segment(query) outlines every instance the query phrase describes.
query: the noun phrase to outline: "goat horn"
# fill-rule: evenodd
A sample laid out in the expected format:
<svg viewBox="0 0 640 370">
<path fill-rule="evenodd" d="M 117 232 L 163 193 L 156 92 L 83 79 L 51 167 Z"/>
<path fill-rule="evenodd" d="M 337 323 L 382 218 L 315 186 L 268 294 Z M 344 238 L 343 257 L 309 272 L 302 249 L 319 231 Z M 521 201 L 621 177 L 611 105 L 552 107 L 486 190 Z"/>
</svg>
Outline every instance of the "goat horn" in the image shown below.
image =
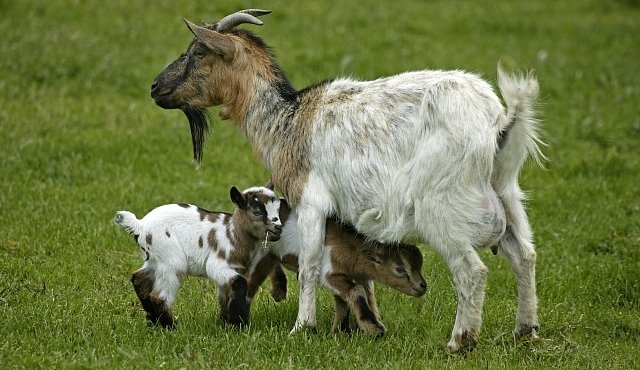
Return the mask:
<svg viewBox="0 0 640 370">
<path fill-rule="evenodd" d="M 255 17 L 263 15 L 268 14 L 272 11 L 271 10 L 249 9 L 239 11 L 225 17 L 218 22 L 214 25 L 214 29 L 219 32 L 223 32 L 231 29 L 243 23 L 247 23 L 259 25 L 263 25 L 263 22 Z"/>
</svg>

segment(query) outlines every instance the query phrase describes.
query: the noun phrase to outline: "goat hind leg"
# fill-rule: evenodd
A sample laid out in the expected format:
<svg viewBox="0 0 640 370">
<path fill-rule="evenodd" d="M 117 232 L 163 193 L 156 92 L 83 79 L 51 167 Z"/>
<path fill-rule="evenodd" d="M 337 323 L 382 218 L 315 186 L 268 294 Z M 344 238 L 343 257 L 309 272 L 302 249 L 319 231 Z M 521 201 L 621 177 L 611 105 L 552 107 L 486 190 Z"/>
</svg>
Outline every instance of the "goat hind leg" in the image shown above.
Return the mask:
<svg viewBox="0 0 640 370">
<path fill-rule="evenodd" d="M 536 254 L 532 240 L 532 233 L 524 209 L 520 200 L 515 197 L 502 197 L 507 216 L 507 230 L 498 245 L 498 250 L 509 262 L 516 278 L 518 294 L 518 306 L 516 315 L 515 334 L 516 338 L 529 336 L 533 339 L 538 339 L 539 323 L 537 315 L 537 301 L 535 275 Z"/>
<path fill-rule="evenodd" d="M 147 320 L 152 323 L 158 322 L 157 311 L 158 311 L 151 299 L 150 295 L 153 290 L 153 284 L 154 280 L 153 271 L 143 268 L 141 268 L 132 274 L 131 278 L 131 282 L 138 298 L 142 306 L 146 313 Z"/>
<path fill-rule="evenodd" d="M 163 327 L 167 329 L 173 329 L 175 326 L 175 320 L 171 308 L 180 285 L 180 280 L 173 270 L 170 269 L 164 273 L 160 271 L 156 271 L 156 278 L 153 285 L 153 290 L 149 293 L 149 298 L 154 309 L 152 317 L 155 321 L 154 323 L 158 323 Z"/>
<path fill-rule="evenodd" d="M 446 261 L 452 274 L 458 298 L 458 302 L 455 322 L 448 348 L 453 351 L 471 351 L 476 346 L 482 323 L 482 309 L 484 301 L 484 294 L 487 278 L 488 270 L 472 246 L 461 248 L 439 249 Z"/>
</svg>

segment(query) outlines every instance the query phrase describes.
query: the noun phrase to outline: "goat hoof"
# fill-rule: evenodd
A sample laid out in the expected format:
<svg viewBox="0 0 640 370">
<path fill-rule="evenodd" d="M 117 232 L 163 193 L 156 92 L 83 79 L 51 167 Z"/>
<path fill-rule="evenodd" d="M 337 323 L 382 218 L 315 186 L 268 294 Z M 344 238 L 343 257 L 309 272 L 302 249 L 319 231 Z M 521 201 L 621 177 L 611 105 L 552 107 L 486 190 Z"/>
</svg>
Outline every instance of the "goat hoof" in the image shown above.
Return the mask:
<svg viewBox="0 0 640 370">
<path fill-rule="evenodd" d="M 386 327 L 381 323 L 371 323 L 367 322 L 363 323 L 358 322 L 358 329 L 363 332 L 369 335 L 379 338 L 383 337 L 386 333 Z"/>
<path fill-rule="evenodd" d="M 383 328 L 378 328 L 375 333 L 373 333 L 376 338 L 381 338 L 385 336 L 386 334 L 386 328 L 382 327 Z"/>
<path fill-rule="evenodd" d="M 469 331 L 465 331 L 460 335 L 455 335 L 450 341 L 447 346 L 449 351 L 453 352 L 466 353 L 470 352 L 474 350 L 477 344 L 477 340 L 475 334 Z"/>
<path fill-rule="evenodd" d="M 147 314 L 147 324 L 150 326 L 161 326 L 163 329 L 172 330 L 176 328 L 176 320 L 172 317 L 158 316 L 151 314 Z"/>
<path fill-rule="evenodd" d="M 280 302 L 286 299 L 287 295 L 287 292 L 285 288 L 285 290 L 277 289 L 272 289 L 271 291 L 271 295 L 275 302 Z"/>
<path fill-rule="evenodd" d="M 301 332 L 310 332 L 313 334 L 317 334 L 317 329 L 315 325 L 298 325 L 296 324 L 289 334 L 291 336 Z"/>
<path fill-rule="evenodd" d="M 176 325 L 176 323 L 173 317 L 168 317 L 163 315 L 159 318 L 159 322 L 160 324 L 164 329 L 171 330 L 175 329 Z"/>
<path fill-rule="evenodd" d="M 225 315 L 221 315 L 222 320 L 232 325 L 237 328 L 240 328 L 249 324 L 249 315 L 248 306 L 236 305 L 231 307 L 231 309 Z"/>
<path fill-rule="evenodd" d="M 519 327 L 514 333 L 516 340 L 520 341 L 523 340 L 527 340 L 533 342 L 537 342 L 541 340 L 541 339 L 537 333 L 539 330 L 539 325 L 525 325 Z"/>
</svg>

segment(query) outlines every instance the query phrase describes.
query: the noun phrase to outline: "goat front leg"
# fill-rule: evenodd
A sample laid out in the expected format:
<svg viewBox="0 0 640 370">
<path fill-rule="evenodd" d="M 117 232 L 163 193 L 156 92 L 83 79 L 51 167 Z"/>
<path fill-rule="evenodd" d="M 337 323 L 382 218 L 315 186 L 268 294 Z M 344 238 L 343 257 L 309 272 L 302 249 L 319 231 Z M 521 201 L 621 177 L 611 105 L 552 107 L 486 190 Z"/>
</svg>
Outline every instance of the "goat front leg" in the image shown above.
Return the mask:
<svg viewBox="0 0 640 370">
<path fill-rule="evenodd" d="M 271 286 L 270 293 L 275 302 L 279 302 L 285 300 L 287 296 L 287 286 L 288 284 L 287 277 L 283 269 L 281 264 L 279 263 L 275 264 L 269 276 L 271 282 Z"/>
<path fill-rule="evenodd" d="M 350 333 L 351 331 L 349 321 L 349 307 L 347 302 L 342 299 L 338 294 L 334 294 L 335 308 L 335 313 L 334 322 L 333 322 L 331 331 L 334 335 L 339 332 L 343 332 Z"/>
<path fill-rule="evenodd" d="M 385 326 L 378 320 L 377 313 L 373 311 L 368 300 L 368 295 L 367 291 L 363 285 L 356 284 L 347 276 L 343 274 L 331 274 L 327 276 L 327 281 L 338 294 L 342 300 L 347 302 L 354 312 L 359 328 L 365 332 L 371 334 L 378 336 L 383 336 L 386 332 Z M 336 320 L 338 319 L 336 315 Z"/>
<path fill-rule="evenodd" d="M 301 251 L 299 257 L 299 280 L 300 290 L 298 316 L 293 328 L 289 334 L 293 334 L 305 327 L 311 328 L 315 328 L 316 324 L 316 287 L 319 281 L 319 273 L 323 250 L 325 235 L 325 228 L 326 218 L 321 212 L 314 208 L 310 207 L 300 207 L 298 210 L 299 215 L 298 222 L 298 226 L 301 238 Z"/>
<path fill-rule="evenodd" d="M 236 326 L 247 325 L 249 322 L 249 306 L 247 302 L 247 280 L 241 275 L 239 275 L 229 283 L 227 291 L 229 295 L 227 309 L 227 319 L 232 325 Z"/>
<path fill-rule="evenodd" d="M 240 327 L 249 323 L 250 304 L 249 305 L 247 294 L 247 281 L 242 275 L 238 275 L 226 284 L 218 287 L 218 301 L 220 313 L 220 317 L 223 321 L 231 324 L 236 327 Z"/>
<path fill-rule="evenodd" d="M 269 276 L 271 283 L 271 294 L 275 301 L 278 302 L 286 299 L 287 291 L 287 278 L 283 270 L 278 257 L 271 253 L 268 253 L 262 257 L 253 269 L 248 279 L 248 287 L 247 298 L 250 303 L 266 278 Z"/>
<path fill-rule="evenodd" d="M 248 285 L 247 280 L 241 275 L 233 269 L 223 260 L 216 258 L 209 258 L 206 267 L 207 275 L 217 284 L 218 290 L 218 301 L 220 309 L 220 316 L 223 320 L 228 322 L 235 326 L 247 325 L 249 322 L 249 314 Z"/>
</svg>

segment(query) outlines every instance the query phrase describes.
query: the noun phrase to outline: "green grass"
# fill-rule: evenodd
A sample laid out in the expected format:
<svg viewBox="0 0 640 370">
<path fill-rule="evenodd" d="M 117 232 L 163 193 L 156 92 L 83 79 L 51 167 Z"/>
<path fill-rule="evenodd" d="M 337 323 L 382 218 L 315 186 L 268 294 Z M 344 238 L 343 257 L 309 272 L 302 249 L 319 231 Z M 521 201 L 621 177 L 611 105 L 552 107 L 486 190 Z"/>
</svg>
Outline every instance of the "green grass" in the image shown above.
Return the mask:
<svg viewBox="0 0 640 370">
<path fill-rule="evenodd" d="M 640 368 L 640 62 L 640 5 L 637 0 L 500 1 L 392 1 L 382 6 L 380 1 L 270 1 L 156 1 L 20 1 L 0 0 L 0 328 L 0 368 L 404 368 Z M 538 250 L 537 274 L 543 343 L 514 343 L 511 334 L 515 312 L 515 283 L 507 263 L 485 251 L 481 254 L 490 271 L 480 346 L 468 356 L 450 355 L 444 350 L 454 319 L 456 303 L 451 278 L 440 257 L 424 246 L 424 274 L 431 288 L 425 297 L 414 300 L 379 286 L 377 290 L 388 336 L 378 341 L 361 334 L 331 336 L 332 299 L 325 291 L 319 294 L 319 332 L 287 336 L 297 313 L 297 285 L 292 274 L 289 300 L 275 305 L 264 291 L 255 302 L 251 327 L 240 332 L 218 322 L 214 285 L 203 279 L 186 279 L 175 306 L 180 326 L 173 332 L 148 327 L 128 279 L 140 263 L 139 254 L 130 237 L 111 223 L 115 210 L 128 209 L 140 215 L 161 203 L 188 202 L 218 210 L 232 210 L 227 191 L 234 185 L 241 188 L 264 183 L 270 176 L 253 157 L 250 146 L 229 122 L 216 121 L 199 170 L 192 165 L 188 124 L 180 112 L 159 109 L 148 96 L 153 77 L 184 50 L 191 38 L 181 19 L 213 21 L 231 11 L 249 7 L 273 8 L 263 27 L 248 26 L 273 47 L 296 88 L 343 73 L 364 79 L 424 68 L 461 69 L 477 72 L 494 82 L 496 62 L 535 71 L 540 80 L 548 162 L 546 170 L 527 165 L 520 181 L 529 193 L 528 207 Z"/>
</svg>

